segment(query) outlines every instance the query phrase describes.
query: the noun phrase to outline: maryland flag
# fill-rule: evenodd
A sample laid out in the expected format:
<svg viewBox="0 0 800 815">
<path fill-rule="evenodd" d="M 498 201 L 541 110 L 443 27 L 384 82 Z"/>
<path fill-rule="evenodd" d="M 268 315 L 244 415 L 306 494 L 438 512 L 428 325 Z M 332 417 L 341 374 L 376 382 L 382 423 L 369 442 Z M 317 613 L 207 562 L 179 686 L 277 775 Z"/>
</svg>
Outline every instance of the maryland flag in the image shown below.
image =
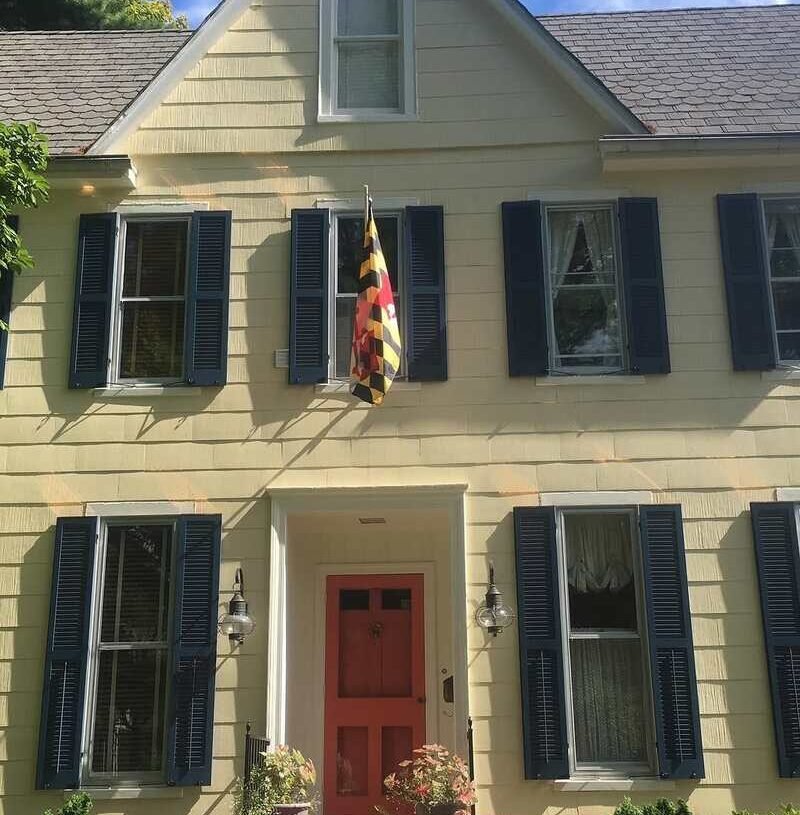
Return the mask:
<svg viewBox="0 0 800 815">
<path fill-rule="evenodd" d="M 359 291 L 356 304 L 351 362 L 351 393 L 368 404 L 380 405 L 392 384 L 399 367 L 401 355 L 401 343 L 390 278 L 381 246 L 372 206 L 372 200 L 368 197 L 365 218 L 364 259 L 360 267 L 359 282 Z"/>
</svg>

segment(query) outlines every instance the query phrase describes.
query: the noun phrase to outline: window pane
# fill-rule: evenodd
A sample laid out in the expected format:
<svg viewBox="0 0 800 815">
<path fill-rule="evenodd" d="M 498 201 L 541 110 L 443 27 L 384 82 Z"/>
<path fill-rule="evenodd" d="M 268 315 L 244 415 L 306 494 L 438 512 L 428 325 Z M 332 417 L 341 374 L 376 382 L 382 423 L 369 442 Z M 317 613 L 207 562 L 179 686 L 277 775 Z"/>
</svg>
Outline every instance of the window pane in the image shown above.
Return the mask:
<svg viewBox="0 0 800 815">
<path fill-rule="evenodd" d="M 593 288 L 563 287 L 553 289 L 553 317 L 556 343 L 555 356 L 557 365 L 572 366 L 621 367 L 621 331 L 616 288 L 608 287 Z"/>
<path fill-rule="evenodd" d="M 570 626 L 572 631 L 590 629 L 619 629 L 638 631 L 635 587 L 630 526 L 630 518 L 626 515 L 600 514 L 572 514 L 564 517 L 569 595 Z"/>
<path fill-rule="evenodd" d="M 350 375 L 350 366 L 356 301 L 356 297 L 341 297 L 336 299 L 336 319 L 335 376 L 339 379 L 348 379 Z"/>
<path fill-rule="evenodd" d="M 121 774 L 149 772 L 161 770 L 164 726 L 164 708 L 166 677 L 166 651 L 142 650 L 100 652 L 92 761 L 92 771 L 96 773 Z"/>
<path fill-rule="evenodd" d="M 172 527 L 166 526 L 137 526 L 133 527 L 113 527 L 109 528 L 105 570 L 101 632 L 101 643 L 166 642 L 169 599 Z"/>
<path fill-rule="evenodd" d="M 576 760 L 580 763 L 636 762 L 643 763 L 647 761 L 644 692 L 641 643 L 637 640 L 573 640 L 570 644 Z"/>
<path fill-rule="evenodd" d="M 133 221 L 127 222 L 123 290 L 123 297 L 183 296 L 185 287 L 187 222 L 156 222 L 142 223 Z"/>
<path fill-rule="evenodd" d="M 147 379 L 180 378 L 182 374 L 184 334 L 184 303 L 144 303 L 128 302 L 122 304 L 122 328 L 120 362 L 120 377 L 124 379 L 132 378 Z"/>
<path fill-rule="evenodd" d="M 399 76 L 399 51 L 397 42 L 360 43 L 352 42 L 339 42 L 338 47 L 338 99 L 337 104 L 340 109 L 383 109 L 396 111 L 400 107 Z"/>
<path fill-rule="evenodd" d="M 551 277 L 560 285 L 566 283 L 571 284 L 614 283 L 616 266 L 614 236 L 611 210 L 607 209 L 583 210 L 553 210 L 548 213 L 550 270 Z"/>
<path fill-rule="evenodd" d="M 779 359 L 783 361 L 800 361 L 800 331 L 778 334 Z"/>
<path fill-rule="evenodd" d="M 338 217 L 337 222 L 338 261 L 337 266 L 337 292 L 341 294 L 349 293 L 354 294 L 358 292 L 358 282 L 361 264 L 364 256 L 363 244 L 364 240 L 363 217 L 355 216 L 353 217 Z M 399 219 L 391 216 L 382 217 L 378 216 L 376 222 L 382 249 L 391 281 L 394 294 L 398 293 L 398 241 Z"/>
<path fill-rule="evenodd" d="M 338 0 L 338 33 L 343 36 L 364 35 L 395 35 L 399 33 L 398 22 L 398 0 Z"/>
</svg>

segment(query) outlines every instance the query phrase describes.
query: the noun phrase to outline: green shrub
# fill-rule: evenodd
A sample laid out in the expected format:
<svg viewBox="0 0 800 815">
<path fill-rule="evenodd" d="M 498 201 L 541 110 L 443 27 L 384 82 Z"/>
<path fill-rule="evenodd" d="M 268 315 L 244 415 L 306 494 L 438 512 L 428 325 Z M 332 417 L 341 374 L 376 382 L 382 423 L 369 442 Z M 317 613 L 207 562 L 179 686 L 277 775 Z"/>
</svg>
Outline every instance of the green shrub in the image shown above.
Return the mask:
<svg viewBox="0 0 800 815">
<path fill-rule="evenodd" d="M 658 799 L 655 803 L 650 803 L 639 805 L 633 803 L 629 797 L 625 797 L 623 801 L 616 809 L 614 815 L 692 815 L 691 809 L 684 800 L 673 801 L 665 798 Z"/>
<path fill-rule="evenodd" d="M 85 793 L 76 793 L 69 798 L 54 814 L 52 810 L 47 810 L 43 815 L 89 815 L 93 808 L 93 803 L 89 795 Z"/>
</svg>

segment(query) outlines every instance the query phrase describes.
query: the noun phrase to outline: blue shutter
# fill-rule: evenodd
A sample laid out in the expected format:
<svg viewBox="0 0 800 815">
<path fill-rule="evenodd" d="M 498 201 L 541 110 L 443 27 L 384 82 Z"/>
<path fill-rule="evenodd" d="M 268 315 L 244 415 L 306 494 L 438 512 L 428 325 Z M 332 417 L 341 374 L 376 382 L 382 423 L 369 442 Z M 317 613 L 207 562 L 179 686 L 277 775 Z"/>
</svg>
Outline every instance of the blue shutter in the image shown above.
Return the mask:
<svg viewBox="0 0 800 815">
<path fill-rule="evenodd" d="M 539 201 L 503 202 L 502 212 L 504 252 L 509 375 L 513 377 L 543 375 L 548 374 L 549 362 L 545 277 L 542 228 L 542 209 Z"/>
<path fill-rule="evenodd" d="M 93 568 L 98 522 L 94 517 L 58 518 L 55 537 L 49 627 L 45 652 L 45 666 L 38 752 L 37 789 L 63 789 L 79 787 L 82 726 L 84 705 Z"/>
<path fill-rule="evenodd" d="M 766 254 L 760 201 L 756 194 L 718 195 L 718 207 L 723 264 L 734 370 L 770 370 L 776 367 L 777 361 L 766 266 Z"/>
<path fill-rule="evenodd" d="M 687 579 L 681 508 L 676 505 L 640 506 L 640 533 L 643 559 L 649 647 L 659 769 L 661 778 L 684 779 L 704 778 L 704 769 Z"/>
<path fill-rule="evenodd" d="M 231 213 L 227 211 L 203 211 L 194 213 L 192 218 L 188 290 L 186 312 L 185 372 L 187 384 L 195 386 L 220 386 L 226 384 L 227 378 L 229 291 L 231 240 Z"/>
<path fill-rule="evenodd" d="M 8 345 L 8 328 L 10 324 L 10 318 L 13 290 L 13 281 L 14 273 L 10 270 L 5 270 L 0 278 L 0 321 L 8 327 L 4 329 L 0 326 L 0 390 L 4 388 L 6 360 Z M 18 216 L 8 216 L 8 226 L 15 231 L 18 231 Z"/>
<path fill-rule="evenodd" d="M 328 338 L 328 296 L 329 230 L 330 218 L 328 209 L 297 209 L 292 211 L 291 255 L 289 384 L 313 384 L 327 381 L 329 361 Z"/>
<path fill-rule="evenodd" d="M 795 504 L 787 503 L 753 503 L 751 507 L 758 569 L 767 660 L 771 691 L 780 778 L 796 778 L 800 776 L 800 558 Z"/>
<path fill-rule="evenodd" d="M 554 508 L 514 508 L 517 578 L 524 757 L 526 779 L 552 779 L 569 777 L 569 769 L 564 678 L 555 512 Z"/>
<path fill-rule="evenodd" d="M 113 277 L 117 217 L 115 213 L 82 214 L 80 220 L 73 320 L 73 332 L 69 374 L 69 388 L 88 388 L 104 386 L 107 382 L 110 328 L 112 305 Z"/>
<path fill-rule="evenodd" d="M 221 541 L 221 516 L 216 515 L 179 517 L 177 531 L 177 563 L 174 608 L 172 668 L 167 750 L 167 780 L 169 784 L 179 786 L 208 785 L 211 780 L 219 573 Z"/>
<path fill-rule="evenodd" d="M 405 347 L 409 381 L 446 381 L 448 377 L 448 364 L 444 235 L 444 212 L 441 206 L 414 206 L 406 208 L 406 221 L 407 291 L 405 301 L 407 311 Z"/>
<path fill-rule="evenodd" d="M 663 278 L 658 203 L 655 198 L 622 198 L 618 203 L 625 306 L 627 321 L 630 372 L 636 374 L 665 374 L 670 372 L 670 360 Z"/>
</svg>

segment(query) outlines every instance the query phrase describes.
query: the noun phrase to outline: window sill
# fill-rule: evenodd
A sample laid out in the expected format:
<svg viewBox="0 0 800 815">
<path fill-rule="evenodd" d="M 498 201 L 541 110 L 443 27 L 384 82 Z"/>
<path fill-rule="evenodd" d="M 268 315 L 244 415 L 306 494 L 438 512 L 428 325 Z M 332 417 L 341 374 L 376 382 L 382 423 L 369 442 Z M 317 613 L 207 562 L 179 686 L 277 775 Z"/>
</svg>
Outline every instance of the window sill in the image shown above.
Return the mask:
<svg viewBox="0 0 800 815">
<path fill-rule="evenodd" d="M 161 397 L 185 397 L 196 396 L 202 393 L 202 388 L 186 386 L 140 386 L 112 385 L 107 387 L 95 388 L 93 392 L 94 397 L 101 400 L 114 399 L 146 398 Z"/>
<path fill-rule="evenodd" d="M 317 119 L 318 124 L 335 123 L 376 123 L 399 122 L 414 122 L 419 120 L 419 115 L 416 113 L 373 113 L 365 112 L 363 113 L 338 113 L 334 114 L 322 113 L 318 114 Z"/>
<path fill-rule="evenodd" d="M 157 786 L 145 787 L 84 787 L 78 790 L 64 790 L 64 800 L 76 793 L 81 792 L 88 794 L 93 800 L 125 800 L 148 799 L 178 799 L 183 798 L 183 787 Z"/>
<path fill-rule="evenodd" d="M 654 777 L 629 779 L 621 778 L 584 778 L 578 777 L 574 778 L 553 781 L 553 786 L 556 790 L 567 792 L 630 791 L 667 791 L 675 788 L 675 782 L 668 779 L 664 780 Z"/>
<path fill-rule="evenodd" d="M 345 396 L 351 396 L 350 391 L 350 384 L 346 382 L 329 382 L 327 383 L 319 383 L 314 386 L 315 393 L 330 395 L 337 394 Z M 422 383 L 418 382 L 397 381 L 392 384 L 391 391 L 419 391 L 422 387 Z"/>
<path fill-rule="evenodd" d="M 600 374 L 598 375 L 553 375 L 536 378 L 536 385 L 553 386 L 621 386 L 642 385 L 646 384 L 646 378 L 640 375 L 614 374 Z"/>
<path fill-rule="evenodd" d="M 761 372 L 761 377 L 763 381 L 775 382 L 800 381 L 800 369 L 790 369 L 779 369 Z"/>
</svg>

